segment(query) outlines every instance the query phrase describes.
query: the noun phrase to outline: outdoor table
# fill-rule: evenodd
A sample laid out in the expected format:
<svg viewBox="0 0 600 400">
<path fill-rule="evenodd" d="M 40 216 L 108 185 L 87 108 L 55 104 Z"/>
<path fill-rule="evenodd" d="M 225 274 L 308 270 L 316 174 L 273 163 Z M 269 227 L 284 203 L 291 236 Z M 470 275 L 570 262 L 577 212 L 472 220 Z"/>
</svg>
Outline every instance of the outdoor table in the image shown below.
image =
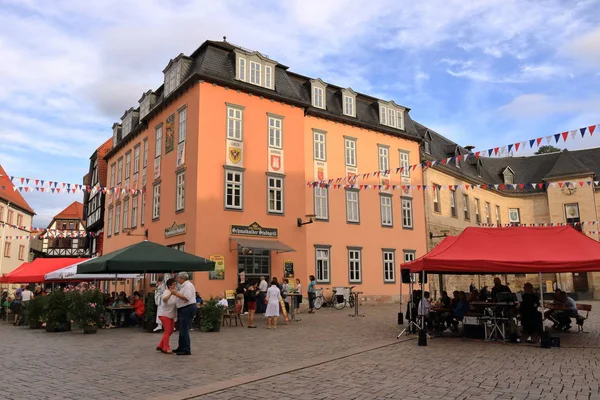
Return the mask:
<svg viewBox="0 0 600 400">
<path fill-rule="evenodd" d="M 355 317 L 359 316 L 364 317 L 364 314 L 359 314 L 359 295 L 364 293 L 362 292 L 351 292 L 350 295 L 354 296 L 354 314 L 350 314 L 349 316 Z"/>
<path fill-rule="evenodd" d="M 126 312 L 124 311 L 129 311 L 133 310 L 133 307 L 129 305 L 124 305 L 122 306 L 109 306 L 105 308 L 109 310 L 114 314 L 114 317 L 113 322 L 116 326 L 120 322 L 118 317 L 119 311 Z M 127 314 L 126 313 L 126 318 L 124 318 L 124 319 L 127 324 L 129 318 Z"/>
<path fill-rule="evenodd" d="M 295 314 L 295 300 L 296 296 L 302 296 L 302 294 L 298 293 L 287 293 L 286 295 L 290 297 L 290 303 L 289 301 L 290 306 L 290 310 L 289 315 L 290 321 L 300 322 L 300 319 L 296 319 Z"/>
</svg>

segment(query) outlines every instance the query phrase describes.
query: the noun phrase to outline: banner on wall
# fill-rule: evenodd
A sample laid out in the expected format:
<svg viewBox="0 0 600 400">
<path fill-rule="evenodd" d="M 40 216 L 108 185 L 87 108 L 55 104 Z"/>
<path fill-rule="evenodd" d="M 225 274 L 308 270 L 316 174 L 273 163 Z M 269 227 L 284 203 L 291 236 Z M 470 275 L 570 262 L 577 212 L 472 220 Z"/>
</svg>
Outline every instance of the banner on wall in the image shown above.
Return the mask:
<svg viewBox="0 0 600 400">
<path fill-rule="evenodd" d="M 268 150 L 268 172 L 275 173 L 284 173 L 284 163 L 283 150 L 270 148 Z"/>
<path fill-rule="evenodd" d="M 161 157 L 157 157 L 154 161 L 154 173 L 153 175 L 154 179 L 158 179 L 160 176 L 160 169 Z"/>
<path fill-rule="evenodd" d="M 225 276 L 225 256 L 217 254 L 212 254 L 214 255 L 209 256 L 209 260 L 215 262 L 215 267 L 214 271 L 209 271 L 209 280 L 224 280 Z"/>
<path fill-rule="evenodd" d="M 346 166 L 346 175 L 348 183 L 352 184 L 356 184 L 358 179 L 358 167 Z"/>
<path fill-rule="evenodd" d="M 171 114 L 166 120 L 165 150 L 165 154 L 167 154 L 174 150 L 175 137 L 174 132 L 174 128 L 175 114 Z"/>
<path fill-rule="evenodd" d="M 314 163 L 314 176 L 315 180 L 319 181 L 326 180 L 327 178 L 327 164 L 325 161 L 321 161 L 315 160 Z"/>
<path fill-rule="evenodd" d="M 293 280 L 294 276 L 294 261 L 291 259 L 287 259 L 283 261 L 284 267 L 284 278 L 289 278 L 287 279 Z"/>
<path fill-rule="evenodd" d="M 177 161 L 176 166 L 179 167 L 184 164 L 185 160 L 185 141 L 182 142 L 178 144 L 177 155 Z"/>
<path fill-rule="evenodd" d="M 385 193 L 391 193 L 391 182 L 390 175 L 388 174 L 381 173 L 380 178 L 380 183 L 381 187 L 380 192 Z"/>
<path fill-rule="evenodd" d="M 238 141 L 231 140 L 227 140 L 227 144 L 226 165 L 231 166 L 243 167 L 243 143 Z"/>
</svg>

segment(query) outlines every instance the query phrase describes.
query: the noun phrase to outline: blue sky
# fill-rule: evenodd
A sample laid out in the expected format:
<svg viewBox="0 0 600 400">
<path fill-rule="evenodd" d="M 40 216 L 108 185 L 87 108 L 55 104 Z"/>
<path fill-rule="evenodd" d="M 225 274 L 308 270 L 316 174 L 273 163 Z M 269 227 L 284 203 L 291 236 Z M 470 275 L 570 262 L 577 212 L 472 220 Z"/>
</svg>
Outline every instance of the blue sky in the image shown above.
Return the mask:
<svg viewBox="0 0 600 400">
<path fill-rule="evenodd" d="M 162 71 L 169 59 L 182 52 L 189 54 L 207 39 L 220 40 L 225 34 L 231 43 L 263 52 L 298 72 L 410 107 L 412 117 L 461 144 L 472 144 L 482 149 L 600 123 L 600 0 L 574 1 L 542 0 L 490 0 L 475 2 L 460 0 L 432 0 L 421 2 L 389 0 L 289 1 L 156 1 L 152 0 L 57 1 L 25 0 L 0 0 L 0 162 L 10 175 L 79 183 L 87 171 L 91 152 L 111 135 L 111 125 L 131 106 L 136 106 L 141 93 L 162 83 Z M 45 226 L 54 214 L 82 195 L 58 195 L 34 193 L 25 196 L 37 213 L 35 226 Z M 569 148 L 600 146 L 600 131 L 595 138 L 566 142 Z"/>
</svg>

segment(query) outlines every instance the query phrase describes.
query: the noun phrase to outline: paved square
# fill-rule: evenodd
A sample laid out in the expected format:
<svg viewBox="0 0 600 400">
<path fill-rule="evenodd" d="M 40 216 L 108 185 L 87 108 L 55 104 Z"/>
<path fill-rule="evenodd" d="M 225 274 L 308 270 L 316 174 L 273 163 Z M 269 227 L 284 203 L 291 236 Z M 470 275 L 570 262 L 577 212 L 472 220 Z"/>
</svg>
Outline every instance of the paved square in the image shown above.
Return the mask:
<svg viewBox="0 0 600 400">
<path fill-rule="evenodd" d="M 397 305 L 363 306 L 364 318 L 351 318 L 348 307 L 342 311 L 323 309 L 313 315 L 300 314 L 302 321 L 289 326 L 281 325 L 275 330 L 224 327 L 219 333 L 192 332 L 192 357 L 168 356 L 154 351 L 160 336 L 132 329 L 104 330 L 95 335 L 84 335 L 77 331 L 53 334 L 0 322 L 0 361 L 4 368 L 0 395 L 12 399 L 181 399 L 186 398 L 209 399 L 417 399 L 599 399 L 600 317 L 596 311 L 585 324 L 589 334 L 561 334 L 561 348 L 542 349 L 537 346 L 491 343 L 459 338 L 436 338 L 429 340 L 427 347 L 418 347 L 414 338 L 395 340 L 399 331 L 396 322 Z M 600 310 L 600 303 L 592 303 L 595 310 Z"/>
</svg>

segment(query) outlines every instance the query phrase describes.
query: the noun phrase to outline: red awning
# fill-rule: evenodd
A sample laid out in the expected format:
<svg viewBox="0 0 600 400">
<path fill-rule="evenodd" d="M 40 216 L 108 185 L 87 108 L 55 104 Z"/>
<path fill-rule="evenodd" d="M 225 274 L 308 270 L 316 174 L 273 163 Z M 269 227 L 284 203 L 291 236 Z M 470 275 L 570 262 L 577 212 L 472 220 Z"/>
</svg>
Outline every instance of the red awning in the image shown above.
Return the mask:
<svg viewBox="0 0 600 400">
<path fill-rule="evenodd" d="M 409 268 L 411 272 L 422 272 L 457 274 L 463 273 L 484 274 L 498 273 L 579 272 L 600 271 L 600 243 L 577 231 L 571 227 L 526 227 L 488 228 L 468 227 L 459 236 L 446 238 L 433 250 L 424 256 L 412 262 L 403 264 L 401 268 Z"/>
<path fill-rule="evenodd" d="M 13 271 L 1 277 L 0 282 L 7 283 L 30 283 L 45 282 L 45 274 L 55 271 L 64 267 L 88 260 L 87 258 L 37 258 L 32 262 L 23 264 Z"/>
</svg>

